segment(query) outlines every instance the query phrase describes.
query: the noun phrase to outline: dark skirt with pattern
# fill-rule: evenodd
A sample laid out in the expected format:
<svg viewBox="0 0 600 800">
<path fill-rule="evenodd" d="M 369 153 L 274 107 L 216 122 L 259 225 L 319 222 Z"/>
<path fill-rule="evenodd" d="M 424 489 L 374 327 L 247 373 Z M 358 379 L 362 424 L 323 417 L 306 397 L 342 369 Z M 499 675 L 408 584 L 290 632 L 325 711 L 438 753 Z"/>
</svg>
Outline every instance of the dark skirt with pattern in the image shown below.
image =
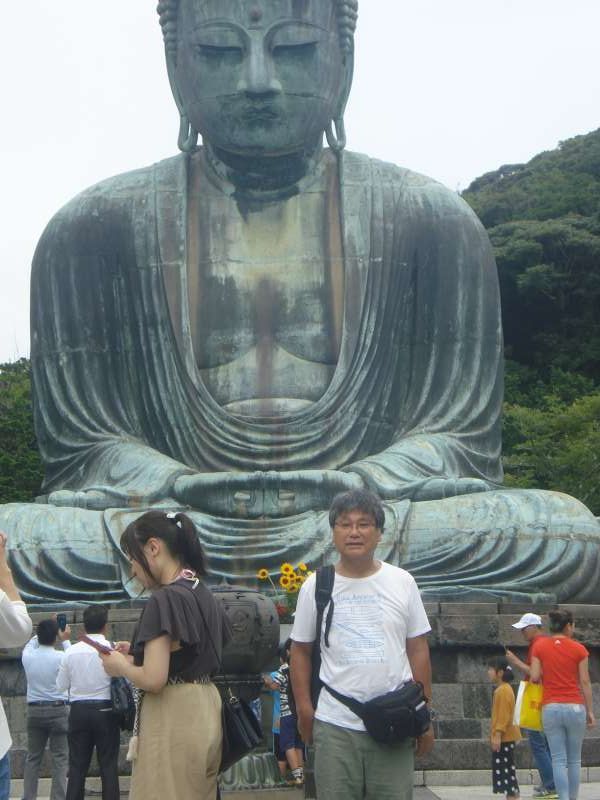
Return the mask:
<svg viewBox="0 0 600 800">
<path fill-rule="evenodd" d="M 493 793 L 498 794 L 506 794 L 509 796 L 515 796 L 520 794 L 514 762 L 514 754 L 515 742 L 506 742 L 501 744 L 500 752 L 492 752 L 492 779 Z"/>
</svg>

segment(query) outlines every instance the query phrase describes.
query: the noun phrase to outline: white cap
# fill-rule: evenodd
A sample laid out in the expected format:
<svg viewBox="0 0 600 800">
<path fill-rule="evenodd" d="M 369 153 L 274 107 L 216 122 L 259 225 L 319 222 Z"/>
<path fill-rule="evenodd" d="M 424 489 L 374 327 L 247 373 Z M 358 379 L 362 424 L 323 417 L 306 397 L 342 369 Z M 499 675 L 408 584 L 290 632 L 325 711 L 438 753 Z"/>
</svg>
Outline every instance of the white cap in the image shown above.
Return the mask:
<svg viewBox="0 0 600 800">
<path fill-rule="evenodd" d="M 513 627 L 520 630 L 525 628 L 529 626 L 542 626 L 542 621 L 540 616 L 536 614 L 532 613 L 525 613 L 518 622 L 512 624 L 512 628 Z"/>
</svg>

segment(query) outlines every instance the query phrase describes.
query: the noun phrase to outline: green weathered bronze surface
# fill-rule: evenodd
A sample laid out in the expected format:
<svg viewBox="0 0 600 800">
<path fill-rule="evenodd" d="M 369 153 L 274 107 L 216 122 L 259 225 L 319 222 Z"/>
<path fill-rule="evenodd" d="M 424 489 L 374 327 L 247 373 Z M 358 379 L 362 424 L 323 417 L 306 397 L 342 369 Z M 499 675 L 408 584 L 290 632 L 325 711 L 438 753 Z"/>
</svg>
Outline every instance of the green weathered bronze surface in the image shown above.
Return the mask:
<svg viewBox="0 0 600 800">
<path fill-rule="evenodd" d="M 46 468 L 45 494 L 37 504 L 3 506 L 0 525 L 10 533 L 12 565 L 29 600 L 124 597 L 118 538 L 127 523 L 150 505 L 188 509 L 198 525 L 215 576 L 250 582 L 260 567 L 276 569 L 282 561 L 319 563 L 332 557 L 326 510 L 334 493 L 367 485 L 386 501 L 386 527 L 380 555 L 412 570 L 426 596 L 468 598 L 536 598 L 600 602 L 597 520 L 577 501 L 559 493 L 503 491 L 501 462 L 502 337 L 497 276 L 487 234 L 458 195 L 421 175 L 344 150 L 343 112 L 353 75 L 353 2 L 322 0 L 173 0 L 160 3 L 170 81 L 181 116 L 179 156 L 102 182 L 77 196 L 52 219 L 38 244 L 32 271 L 32 354 L 37 434 Z"/>
</svg>

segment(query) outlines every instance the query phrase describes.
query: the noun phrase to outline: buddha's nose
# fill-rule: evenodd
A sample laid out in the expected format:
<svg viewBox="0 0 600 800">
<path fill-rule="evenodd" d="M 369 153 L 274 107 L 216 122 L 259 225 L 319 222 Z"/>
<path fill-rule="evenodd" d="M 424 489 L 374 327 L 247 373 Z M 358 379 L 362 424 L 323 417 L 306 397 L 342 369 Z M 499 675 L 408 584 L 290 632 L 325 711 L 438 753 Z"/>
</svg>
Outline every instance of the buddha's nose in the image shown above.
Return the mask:
<svg viewBox="0 0 600 800">
<path fill-rule="evenodd" d="M 282 89 L 280 81 L 276 78 L 271 54 L 266 49 L 261 36 L 260 39 L 252 39 L 246 61 L 245 71 L 238 84 L 238 91 L 243 92 L 251 96 L 262 96 L 280 93 Z"/>
</svg>

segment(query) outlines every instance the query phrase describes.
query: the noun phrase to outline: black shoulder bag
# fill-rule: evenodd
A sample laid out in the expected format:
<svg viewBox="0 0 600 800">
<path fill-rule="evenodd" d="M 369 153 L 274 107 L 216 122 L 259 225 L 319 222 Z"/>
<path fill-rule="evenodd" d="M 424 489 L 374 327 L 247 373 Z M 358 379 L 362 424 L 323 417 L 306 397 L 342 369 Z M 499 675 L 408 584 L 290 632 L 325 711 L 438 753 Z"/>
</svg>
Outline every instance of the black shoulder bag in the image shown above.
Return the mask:
<svg viewBox="0 0 600 800">
<path fill-rule="evenodd" d="M 333 565 L 326 566 L 317 568 L 316 573 L 315 600 L 317 613 L 316 626 L 316 634 L 311 657 L 311 696 L 313 707 L 316 709 L 320 692 L 323 685 L 320 678 L 321 656 L 321 631 L 325 608 L 329 605 L 325 628 L 325 645 L 329 647 L 329 633 L 331 625 L 334 605 L 332 598 L 332 594 L 335 578 L 335 569 Z"/>
<path fill-rule="evenodd" d="M 367 731 L 376 742 L 389 745 L 411 738 L 416 738 L 424 734 L 430 727 L 431 717 L 421 683 L 410 680 L 399 689 L 374 698 L 364 703 L 343 695 L 324 684 L 328 692 L 347 707 L 363 721 Z"/>
<path fill-rule="evenodd" d="M 198 605 L 211 647 L 219 665 L 220 673 L 226 690 L 222 698 L 222 729 L 223 733 L 222 754 L 219 772 L 224 772 L 249 753 L 261 743 L 263 735 L 261 726 L 250 706 L 245 700 L 234 695 L 221 665 L 223 660 L 219 656 L 201 607 Z M 193 587 L 187 587 L 192 591 Z"/>
<path fill-rule="evenodd" d="M 325 608 L 331 602 L 327 617 L 325 631 L 325 642 L 329 646 L 328 636 L 331 624 L 333 609 L 333 602 L 331 598 L 335 577 L 335 571 L 334 566 L 328 565 L 316 569 L 316 578 L 315 599 L 317 612 L 316 627 L 316 634 L 311 655 L 311 696 L 312 706 L 316 709 L 320 692 L 323 685 L 320 678 L 321 656 L 320 642 L 322 623 Z M 288 703 L 293 715 L 297 717 L 297 709 L 291 679 L 288 686 Z"/>
<path fill-rule="evenodd" d="M 136 711 L 134 695 L 132 685 L 126 678 L 122 677 L 112 677 L 110 687 L 112 711 L 118 718 L 120 729 L 126 731 L 133 731 Z"/>
</svg>

